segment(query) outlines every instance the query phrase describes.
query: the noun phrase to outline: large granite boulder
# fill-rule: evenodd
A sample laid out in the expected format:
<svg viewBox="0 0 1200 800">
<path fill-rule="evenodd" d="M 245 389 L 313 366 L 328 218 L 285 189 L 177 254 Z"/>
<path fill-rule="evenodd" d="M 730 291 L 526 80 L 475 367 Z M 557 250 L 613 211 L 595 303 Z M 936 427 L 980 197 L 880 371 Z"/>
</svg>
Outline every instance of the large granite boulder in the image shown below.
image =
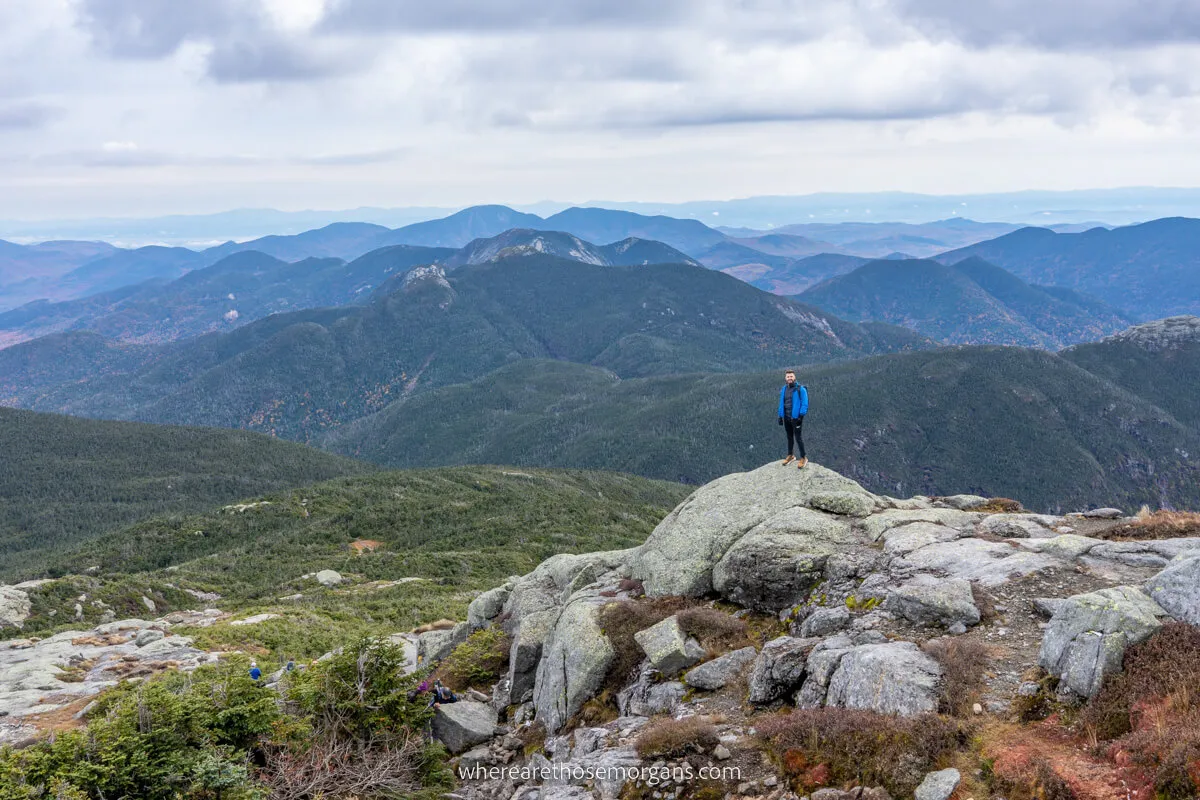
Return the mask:
<svg viewBox="0 0 1200 800">
<path fill-rule="evenodd" d="M 1145 584 L 1145 589 L 1152 599 L 1171 616 L 1176 619 L 1200 627 L 1200 555 L 1178 557 L 1169 566 Z"/>
<path fill-rule="evenodd" d="M 842 655 L 830 679 L 825 699 L 825 706 L 872 710 L 879 713 L 909 716 L 937 711 L 941 673 L 940 665 L 911 642 L 888 642 L 858 646 Z"/>
<path fill-rule="evenodd" d="M 544 644 L 541 658 L 537 668 L 533 692 L 533 700 L 538 718 L 549 733 L 555 733 L 598 691 L 612 662 L 615 652 L 611 643 L 598 623 L 598 612 L 610 599 L 582 591 L 573 596 L 561 610 Z"/>
<path fill-rule="evenodd" d="M 10 586 L 0 586 L 0 629 L 8 627 L 22 628 L 31 611 L 31 605 L 28 595 L 23 591 Z"/>
<path fill-rule="evenodd" d="M 650 627 L 634 634 L 634 639 L 649 659 L 654 669 L 667 676 L 673 676 L 702 660 L 705 655 L 703 647 L 693 638 L 687 635 L 680 625 L 676 616 L 672 615 Z"/>
<path fill-rule="evenodd" d="M 1058 606 L 1045 631 L 1039 655 L 1039 663 L 1047 672 L 1060 678 L 1060 685 L 1080 697 L 1091 698 L 1098 692 L 1106 676 L 1120 670 L 1126 648 L 1145 640 L 1161 626 L 1160 618 L 1166 614 L 1156 602 L 1136 587 L 1118 586 L 1068 598 Z"/>
<path fill-rule="evenodd" d="M 492 738 L 495 730 L 497 719 L 496 711 L 488 704 L 465 700 L 454 703 L 438 705 L 432 723 L 432 731 L 434 738 L 443 743 L 452 754 L 461 753 Z"/>
<path fill-rule="evenodd" d="M 727 475 L 700 488 L 668 515 L 656 528 L 632 560 L 633 576 L 641 579 L 649 595 L 704 595 L 713 589 L 713 569 L 733 543 L 772 518 L 798 507 L 806 507 L 814 496 L 837 492 L 850 492 L 865 495 L 874 503 L 876 499 L 857 483 L 819 465 L 811 464 L 803 470 L 785 469 L 773 462 L 749 472 Z"/>
</svg>

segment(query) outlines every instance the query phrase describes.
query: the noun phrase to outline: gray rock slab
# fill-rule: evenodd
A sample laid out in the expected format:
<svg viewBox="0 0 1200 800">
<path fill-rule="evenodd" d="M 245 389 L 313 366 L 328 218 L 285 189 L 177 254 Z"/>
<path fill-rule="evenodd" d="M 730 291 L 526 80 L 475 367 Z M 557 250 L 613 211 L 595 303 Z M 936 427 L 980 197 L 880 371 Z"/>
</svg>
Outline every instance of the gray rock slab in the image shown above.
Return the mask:
<svg viewBox="0 0 1200 800">
<path fill-rule="evenodd" d="M 890 642 L 857 647 L 842 656 L 830 680 L 825 702 L 827 706 L 872 710 L 879 713 L 909 716 L 937 711 L 941 666 L 911 642 Z"/>
<path fill-rule="evenodd" d="M 601 628 L 597 618 L 599 610 L 610 601 L 606 598 L 581 593 L 573 596 L 559 614 L 551 631 L 544 644 L 535 679 L 533 698 L 538 718 L 550 733 L 556 733 L 598 690 L 614 657 L 613 646 Z"/>
<path fill-rule="evenodd" d="M 888 510 L 871 516 L 861 522 L 867 537 L 874 541 L 881 539 L 886 531 L 916 522 L 936 523 L 964 531 L 973 527 L 984 515 L 977 512 L 962 511 L 955 509 L 926 508 L 913 510 Z"/>
<path fill-rule="evenodd" d="M 496 727 L 497 717 L 495 710 L 487 704 L 466 700 L 454 703 L 441 705 L 436 709 L 432 723 L 432 730 L 434 738 L 443 743 L 452 754 L 461 753 L 492 738 Z"/>
<path fill-rule="evenodd" d="M 842 605 L 828 608 L 819 608 L 815 610 L 801 623 L 798 633 L 801 638 L 824 637 L 845 629 L 850 625 L 851 619 L 850 611 Z"/>
<path fill-rule="evenodd" d="M 1200 555 L 1191 557 L 1179 557 L 1172 561 L 1169 566 L 1146 583 L 1144 589 L 1155 602 L 1173 618 L 1200 627 Z"/>
<path fill-rule="evenodd" d="M 746 647 L 722 655 L 714 659 L 694 667 L 685 674 L 683 679 L 686 684 L 694 688 L 710 691 L 718 690 L 743 673 L 749 665 L 753 663 L 758 654 L 754 647 Z"/>
<path fill-rule="evenodd" d="M 916 624 L 930 626 L 939 625 L 945 627 L 960 623 L 966 627 L 980 623 L 980 612 L 974 602 L 971 584 L 963 579 L 938 579 L 924 578 L 911 581 L 890 594 L 884 604 L 884 608 Z"/>
<path fill-rule="evenodd" d="M 768 703 L 785 696 L 799 687 L 803 679 L 809 654 L 819 640 L 783 636 L 766 643 L 755 660 L 749 681 L 749 702 L 757 704 Z"/>
</svg>

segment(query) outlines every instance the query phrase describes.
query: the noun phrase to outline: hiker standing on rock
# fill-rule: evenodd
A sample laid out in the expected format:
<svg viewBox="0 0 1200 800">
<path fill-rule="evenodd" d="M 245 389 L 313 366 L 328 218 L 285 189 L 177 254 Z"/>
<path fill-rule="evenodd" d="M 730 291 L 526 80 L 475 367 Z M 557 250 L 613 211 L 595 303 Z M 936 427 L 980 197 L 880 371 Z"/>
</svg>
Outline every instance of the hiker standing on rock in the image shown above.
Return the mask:
<svg viewBox="0 0 1200 800">
<path fill-rule="evenodd" d="M 778 423 L 785 428 L 787 440 L 787 458 L 781 463 L 785 466 L 796 460 L 797 468 L 803 468 L 808 462 L 802 436 L 803 421 L 808 409 L 809 400 L 806 386 L 796 384 L 796 376 L 794 370 L 788 370 L 785 374 L 785 383 L 780 392 L 778 408 Z M 797 445 L 799 450 L 799 459 L 794 458 L 794 450 Z"/>
</svg>

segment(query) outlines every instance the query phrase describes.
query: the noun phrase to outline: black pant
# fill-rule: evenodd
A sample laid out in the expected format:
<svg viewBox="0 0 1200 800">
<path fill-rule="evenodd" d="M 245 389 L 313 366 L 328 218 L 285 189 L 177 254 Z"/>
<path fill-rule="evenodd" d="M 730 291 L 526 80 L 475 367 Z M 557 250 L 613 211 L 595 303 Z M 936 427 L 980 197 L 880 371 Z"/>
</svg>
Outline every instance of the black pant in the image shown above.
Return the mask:
<svg viewBox="0 0 1200 800">
<path fill-rule="evenodd" d="M 788 455 L 793 455 L 794 447 L 798 445 L 800 458 L 806 458 L 806 452 L 802 437 L 802 429 L 804 416 L 794 419 L 785 416 L 784 423 L 788 446 Z"/>
</svg>

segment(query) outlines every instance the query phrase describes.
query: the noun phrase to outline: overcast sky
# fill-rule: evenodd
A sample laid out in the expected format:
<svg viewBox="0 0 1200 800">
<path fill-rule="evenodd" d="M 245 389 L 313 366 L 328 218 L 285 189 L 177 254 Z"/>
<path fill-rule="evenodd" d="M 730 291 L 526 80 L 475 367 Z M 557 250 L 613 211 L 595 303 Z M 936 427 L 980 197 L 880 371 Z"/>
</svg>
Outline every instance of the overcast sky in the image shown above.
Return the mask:
<svg viewBox="0 0 1200 800">
<path fill-rule="evenodd" d="M 672 201 L 828 191 L 900 190 L 939 193 L 1147 185 L 1200 186 L 1200 2 L 1192 0 L 393 0 L 0 0 L 0 217 L 25 218 L 206 212 L 254 205 L 285 209 L 599 200 Z"/>
</svg>

